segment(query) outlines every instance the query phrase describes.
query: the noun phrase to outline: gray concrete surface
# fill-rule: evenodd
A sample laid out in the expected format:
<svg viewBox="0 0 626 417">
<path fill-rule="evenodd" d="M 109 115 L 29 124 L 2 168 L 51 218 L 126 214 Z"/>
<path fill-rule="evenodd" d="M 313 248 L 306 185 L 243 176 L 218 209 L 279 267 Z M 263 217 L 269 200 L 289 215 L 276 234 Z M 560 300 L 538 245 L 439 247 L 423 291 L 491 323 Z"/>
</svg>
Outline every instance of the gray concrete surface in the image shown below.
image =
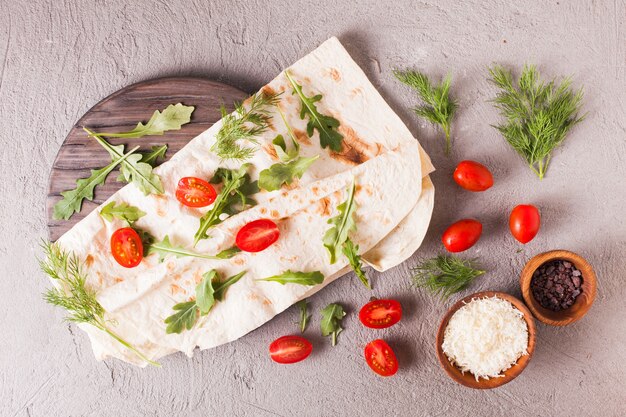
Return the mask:
<svg viewBox="0 0 626 417">
<path fill-rule="evenodd" d="M 27 1 L 0 0 L 0 266 L 0 415 L 5 416 L 243 416 L 411 415 L 416 416 L 625 416 L 626 372 L 626 222 L 622 211 L 626 201 L 626 1 L 397 1 L 271 2 L 251 1 Z M 355 279 L 343 278 L 311 299 L 316 316 L 308 334 L 315 344 L 315 354 L 300 365 L 276 366 L 265 353 L 271 339 L 294 331 L 297 312 L 292 308 L 240 341 L 187 358 L 180 354 L 164 359 L 162 369 L 137 369 L 116 361 L 96 363 L 84 333 L 62 321 L 62 312 L 45 304 L 40 297 L 47 284 L 35 261 L 38 240 L 46 235 L 44 205 L 48 176 L 54 156 L 72 124 L 96 101 L 131 82 L 167 75 L 203 75 L 252 91 L 331 35 L 337 35 L 431 155 L 438 170 L 433 176 L 437 191 L 434 219 L 422 250 L 403 265 L 383 274 L 371 273 L 377 297 L 396 297 L 404 303 L 406 315 L 401 325 L 376 333 L 362 329 L 355 312 L 371 296 Z M 445 304 L 409 286 L 409 269 L 419 257 L 440 253 L 439 235 L 448 223 L 466 216 L 480 218 L 485 224 L 484 237 L 468 254 L 479 257 L 490 272 L 467 292 L 488 289 L 503 290 L 519 296 L 518 275 L 525 261 L 538 252 L 558 248 L 573 249 L 589 259 L 599 275 L 599 293 L 594 307 L 583 321 L 564 329 L 539 325 L 536 353 L 526 371 L 514 382 L 486 393 L 457 386 L 441 371 L 434 353 L 434 334 L 441 316 L 456 297 Z M 486 66 L 493 62 L 518 67 L 532 61 L 548 76 L 572 74 L 576 86 L 585 85 L 587 120 L 575 129 L 555 157 L 546 179 L 539 181 L 490 125 L 499 119 L 489 102 L 495 91 L 486 81 Z M 392 78 L 392 68 L 419 68 L 433 75 L 454 74 L 453 92 L 462 105 L 454 126 L 454 153 L 444 158 L 438 133 L 409 112 L 415 97 Z M 493 169 L 497 184 L 486 194 L 472 196 L 456 187 L 450 176 L 456 162 L 467 158 L 482 161 Z M 514 205 L 527 202 L 540 206 L 544 225 L 537 239 L 525 246 L 515 243 L 507 232 L 506 215 Z M 360 353 L 365 342 L 382 335 L 397 349 L 402 370 L 392 379 L 377 378 L 366 366 Z M 317 334 L 320 308 L 330 301 L 342 301 L 349 311 L 338 347 L 333 348 Z"/>
</svg>

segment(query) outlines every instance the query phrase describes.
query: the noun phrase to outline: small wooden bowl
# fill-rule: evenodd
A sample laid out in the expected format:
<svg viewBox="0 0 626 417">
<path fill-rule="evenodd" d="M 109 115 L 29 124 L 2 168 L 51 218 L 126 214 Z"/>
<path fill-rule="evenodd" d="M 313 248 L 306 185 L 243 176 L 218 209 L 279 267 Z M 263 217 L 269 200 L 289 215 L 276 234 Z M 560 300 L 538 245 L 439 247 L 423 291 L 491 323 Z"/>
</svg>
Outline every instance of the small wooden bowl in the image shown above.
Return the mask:
<svg viewBox="0 0 626 417">
<path fill-rule="evenodd" d="M 547 325 L 562 326 L 568 325 L 582 318 L 590 308 L 595 298 L 597 287 L 597 282 L 596 275 L 591 265 L 582 257 L 572 252 L 564 250 L 554 250 L 537 255 L 529 260 L 522 271 L 520 279 L 520 284 L 523 298 L 528 307 L 536 318 Z M 531 291 L 531 283 L 533 274 L 538 267 L 545 263 L 554 260 L 562 260 L 570 262 L 582 273 L 582 293 L 578 295 L 574 303 L 570 308 L 556 312 L 545 308 L 535 299 Z"/>
<path fill-rule="evenodd" d="M 532 315 L 522 301 L 506 293 L 491 291 L 486 291 L 470 295 L 462 299 L 452 306 L 443 318 L 438 330 L 436 341 L 437 355 L 441 365 L 450 378 L 462 385 L 476 389 L 492 389 L 503 385 L 509 382 L 518 376 L 525 369 L 533 354 L 536 341 L 536 329 Z M 518 359 L 517 363 L 503 373 L 503 377 L 476 380 L 474 375 L 469 372 L 462 373 L 460 369 L 450 362 L 442 348 L 444 333 L 450 319 L 455 312 L 464 305 L 473 299 L 478 298 L 492 297 L 494 296 L 510 302 L 516 308 L 522 312 L 528 328 L 528 345 L 527 349 L 528 355 L 523 356 Z"/>
</svg>

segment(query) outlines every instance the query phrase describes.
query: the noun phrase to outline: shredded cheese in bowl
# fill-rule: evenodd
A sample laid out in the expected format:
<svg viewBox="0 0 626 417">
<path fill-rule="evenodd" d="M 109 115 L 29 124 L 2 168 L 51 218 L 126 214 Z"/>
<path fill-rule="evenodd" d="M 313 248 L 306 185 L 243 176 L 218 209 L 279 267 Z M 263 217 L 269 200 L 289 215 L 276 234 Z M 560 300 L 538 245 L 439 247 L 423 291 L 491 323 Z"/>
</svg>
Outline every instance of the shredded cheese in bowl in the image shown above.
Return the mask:
<svg viewBox="0 0 626 417">
<path fill-rule="evenodd" d="M 444 333 L 442 348 L 449 360 L 453 363 L 463 372 L 469 371 L 474 375 L 477 381 L 481 378 L 488 379 L 494 377 L 503 377 L 502 372 L 514 365 L 520 357 L 528 354 L 527 349 L 529 336 L 527 324 L 522 313 L 509 302 L 495 296 L 486 298 L 474 299 L 457 310 L 450 319 Z"/>
</svg>

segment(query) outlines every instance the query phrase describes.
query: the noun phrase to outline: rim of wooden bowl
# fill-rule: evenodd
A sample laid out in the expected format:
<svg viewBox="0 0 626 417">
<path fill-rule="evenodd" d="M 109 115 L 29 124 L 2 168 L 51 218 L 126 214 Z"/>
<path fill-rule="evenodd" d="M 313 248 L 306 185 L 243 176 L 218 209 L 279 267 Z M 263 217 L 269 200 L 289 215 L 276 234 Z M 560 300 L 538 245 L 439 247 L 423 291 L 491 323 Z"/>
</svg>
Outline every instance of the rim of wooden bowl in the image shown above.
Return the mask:
<svg viewBox="0 0 626 417">
<path fill-rule="evenodd" d="M 555 326 L 565 326 L 573 323 L 581 319 L 589 310 L 595 299 L 597 288 L 597 278 L 594 270 L 587 260 L 573 252 L 565 250 L 553 250 L 536 255 L 527 262 L 521 273 L 520 280 L 520 285 L 523 298 L 526 304 L 536 318 L 543 323 Z M 570 262 L 581 272 L 583 280 L 582 285 L 582 293 L 577 297 L 575 302 L 570 308 L 556 312 L 552 311 L 541 306 L 532 294 L 530 286 L 533 274 L 538 267 L 545 263 L 554 260 L 562 260 Z"/>
<path fill-rule="evenodd" d="M 490 389 L 499 387 L 511 381 L 521 374 L 528 364 L 534 352 L 536 341 L 536 329 L 533 317 L 522 301 L 511 295 L 506 293 L 493 291 L 485 291 L 472 294 L 460 300 L 452 306 L 444 316 L 439 327 L 436 340 L 437 356 L 442 367 L 449 377 L 458 383 L 467 387 L 478 389 Z M 442 348 L 444 333 L 450 319 L 455 312 L 464 305 L 474 299 L 479 298 L 492 297 L 494 296 L 510 302 L 516 308 L 522 312 L 528 328 L 528 345 L 527 350 L 528 354 L 519 358 L 515 365 L 503 372 L 503 377 L 476 380 L 473 374 L 469 372 L 462 373 L 460 369 L 450 362 Z"/>
</svg>

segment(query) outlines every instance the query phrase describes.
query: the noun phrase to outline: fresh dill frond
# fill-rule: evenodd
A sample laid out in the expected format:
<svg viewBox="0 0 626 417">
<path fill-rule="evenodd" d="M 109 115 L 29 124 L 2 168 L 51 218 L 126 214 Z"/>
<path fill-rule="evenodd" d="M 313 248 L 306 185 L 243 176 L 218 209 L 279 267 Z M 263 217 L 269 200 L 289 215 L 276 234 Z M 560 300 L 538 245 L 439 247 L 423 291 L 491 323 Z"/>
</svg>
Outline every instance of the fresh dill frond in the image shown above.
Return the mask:
<svg viewBox="0 0 626 417">
<path fill-rule="evenodd" d="M 412 269 L 414 274 L 412 278 L 413 284 L 417 287 L 422 287 L 445 300 L 451 295 L 468 287 L 471 282 L 477 277 L 485 273 L 485 271 L 479 269 L 474 260 L 464 260 L 451 255 L 439 255 L 437 257 L 425 260 L 421 263 Z"/>
<path fill-rule="evenodd" d="M 44 298 L 48 303 L 65 309 L 68 313 L 65 320 L 77 323 L 87 323 L 105 332 L 146 362 L 154 366 L 161 365 L 149 359 L 132 345 L 110 330 L 104 317 L 105 311 L 96 298 L 96 293 L 85 285 L 87 277 L 82 264 L 75 254 L 62 250 L 57 244 L 43 241 L 42 246 L 46 258 L 40 261 L 40 269 L 59 284 L 44 293 Z"/>
<path fill-rule="evenodd" d="M 424 104 L 414 108 L 414 112 L 420 117 L 424 118 L 432 123 L 441 127 L 445 135 L 445 154 L 449 155 L 451 144 L 451 123 L 459 104 L 449 96 L 449 92 L 451 81 L 451 75 L 446 76 L 439 85 L 434 85 L 425 74 L 418 71 L 403 71 L 395 70 L 394 74 L 397 79 L 415 90 Z"/>
<path fill-rule="evenodd" d="M 263 133 L 269 128 L 270 116 L 270 107 L 277 105 L 280 94 L 268 94 L 261 92 L 254 95 L 250 98 L 249 103 L 236 103 L 234 112 L 229 114 L 224 106 L 221 107 L 222 119 L 222 126 L 216 136 L 216 141 L 210 150 L 215 153 L 222 159 L 246 160 L 252 157 L 256 151 L 256 146 L 245 146 L 245 144 L 252 145 L 258 144 L 256 137 Z"/>
<path fill-rule="evenodd" d="M 584 115 L 580 117 L 578 115 L 583 97 L 582 88 L 574 92 L 571 87 L 571 79 L 567 78 L 558 84 L 555 79 L 545 83 L 534 65 L 525 65 L 516 86 L 511 72 L 498 65 L 489 69 L 490 81 L 500 89 L 493 102 L 507 122 L 493 127 L 499 130 L 506 140 L 525 160 L 533 172 L 541 179 L 545 176 L 551 157 L 552 151 L 561 144 L 572 127 L 584 119 Z"/>
</svg>

